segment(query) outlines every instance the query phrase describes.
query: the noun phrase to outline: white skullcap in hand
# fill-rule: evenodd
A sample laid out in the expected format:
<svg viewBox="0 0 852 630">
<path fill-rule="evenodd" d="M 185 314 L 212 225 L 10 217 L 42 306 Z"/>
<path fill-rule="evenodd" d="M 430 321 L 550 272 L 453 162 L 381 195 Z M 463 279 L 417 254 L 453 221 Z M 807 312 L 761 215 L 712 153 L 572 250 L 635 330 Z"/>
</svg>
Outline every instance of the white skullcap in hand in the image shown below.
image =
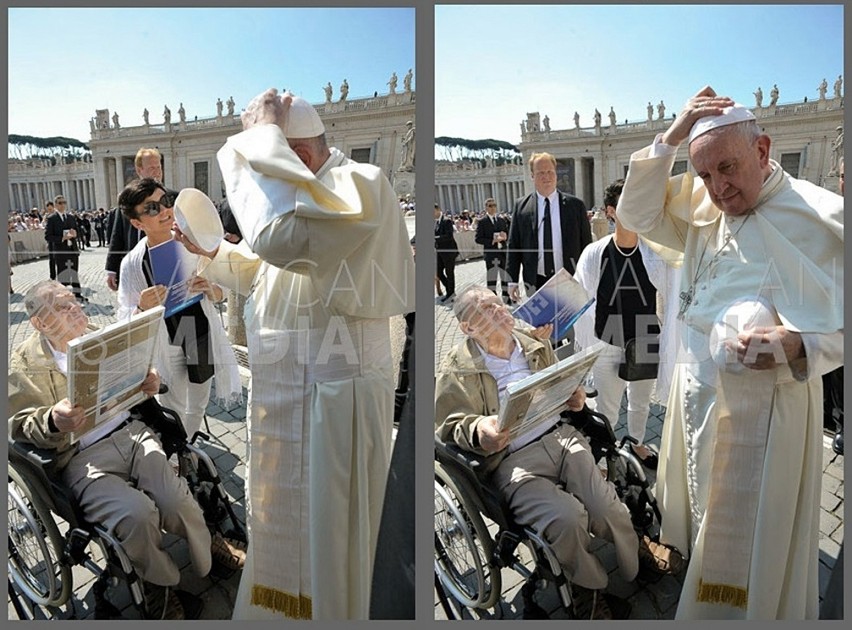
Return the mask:
<svg viewBox="0 0 852 630">
<path fill-rule="evenodd" d="M 289 112 L 288 119 L 283 128 L 285 137 L 297 139 L 302 138 L 311 138 L 319 136 L 325 132 L 325 128 L 319 116 L 316 111 L 310 103 L 304 99 L 287 92 L 292 98 L 292 101 Z"/>
<path fill-rule="evenodd" d="M 746 367 L 737 358 L 738 334 L 753 328 L 773 326 L 778 324 L 774 308 L 767 304 L 763 298 L 755 297 L 737 300 L 721 311 L 715 321 L 710 335 L 709 346 L 710 353 L 720 370 L 732 373 L 741 373 Z M 761 352 L 777 352 L 778 348 L 773 347 L 759 348 Z M 782 356 L 775 359 L 784 361 L 782 351 Z"/>
<path fill-rule="evenodd" d="M 746 107 L 740 104 L 735 103 L 734 105 L 724 108 L 722 114 L 714 116 L 708 116 L 700 118 L 693 126 L 690 132 L 688 142 L 690 143 L 696 138 L 703 134 L 720 127 L 756 119 L 753 113 Z"/>
</svg>

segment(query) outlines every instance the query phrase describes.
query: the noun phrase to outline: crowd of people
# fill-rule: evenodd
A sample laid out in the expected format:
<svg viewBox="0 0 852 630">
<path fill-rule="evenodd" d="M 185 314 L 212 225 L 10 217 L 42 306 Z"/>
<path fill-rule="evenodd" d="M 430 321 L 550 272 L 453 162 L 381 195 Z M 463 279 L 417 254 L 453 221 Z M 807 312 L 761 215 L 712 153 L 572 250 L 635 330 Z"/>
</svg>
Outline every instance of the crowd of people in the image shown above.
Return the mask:
<svg viewBox="0 0 852 630">
<path fill-rule="evenodd" d="M 408 618 L 413 604 L 413 548 L 407 549 L 414 515 L 391 510 L 388 522 L 383 521 L 384 496 L 390 468 L 395 404 L 390 317 L 414 312 L 413 254 L 402 213 L 388 179 L 377 166 L 355 163 L 326 142 L 325 127 L 315 109 L 302 98 L 270 89 L 251 100 L 242 114 L 243 131 L 229 138 L 217 155 L 225 180 L 228 201 L 220 209 L 225 237 L 215 246 L 180 229 L 174 219 L 178 193 L 165 185 L 160 152 L 142 147 L 135 158 L 136 178 L 121 191 L 111 212 L 104 284 L 118 295 L 117 322 L 164 305 L 153 364 L 140 390 L 178 412 L 189 437 L 199 430 L 212 395 L 226 407 L 242 401 L 242 390 L 235 353 L 214 306 L 229 290 L 246 298 L 244 313 L 251 377 L 247 414 L 246 504 L 248 545 L 208 531 L 201 509 L 166 457 L 142 410 L 109 412 L 92 430 L 75 437 L 86 421 L 84 408 L 69 402 L 67 344 L 91 331 L 78 271 L 80 251 L 86 246 L 87 213 L 72 213 L 64 196 L 58 195 L 44 214 L 43 226 L 50 253 L 49 277 L 29 289 L 23 299 L 33 333 L 12 355 L 9 378 L 10 436 L 58 451 L 60 472 L 88 521 L 104 523 L 114 531 L 144 583 L 147 617 L 165 619 L 196 618 L 193 597 L 176 589 L 181 573 L 161 541 L 162 529 L 186 539 L 197 575 L 207 575 L 215 562 L 242 571 L 233 619 L 365 619 L 395 611 Z M 397 530 L 397 594 L 373 593 L 371 587 L 380 527 Z M 186 300 L 173 305 L 171 283 L 161 280 L 154 262 L 166 247 L 176 252 L 175 268 L 191 267 Z M 355 282 L 344 291 L 337 284 L 342 271 Z M 196 235 L 210 227 L 194 225 Z"/>
<path fill-rule="evenodd" d="M 518 523 L 533 528 L 551 545 L 571 585 L 575 615 L 595 619 L 611 619 L 606 573 L 589 547 L 592 536 L 612 541 L 623 577 L 633 579 L 638 560 L 660 571 L 686 570 L 676 613 L 678 619 L 814 619 L 818 617 L 819 514 L 824 407 L 823 375 L 834 374 L 843 365 L 843 198 L 838 194 L 789 175 L 770 155 L 771 138 L 761 131 L 749 109 L 707 87 L 700 90 L 649 147 L 632 154 L 626 178 L 607 187 L 601 209 L 589 212 L 581 200 L 556 188 L 556 159 L 548 153 L 535 154 L 527 161 L 535 191 L 515 201 L 510 213 L 501 218 L 492 198 L 473 219 L 463 213 L 454 220 L 435 206 L 438 272 L 465 340 L 445 356 L 436 376 L 436 435 L 485 458 L 486 480 L 505 501 Z M 588 443 L 560 414 L 513 438 L 498 422 L 498 410 L 512 384 L 555 363 L 553 347 L 569 354 L 594 346 L 599 351 L 589 382 L 598 395 L 588 402 L 616 426 L 626 392 L 626 430 L 634 456 L 656 473 L 656 493 L 662 514 L 659 541 L 636 539 L 610 485 L 595 474 Z M 568 272 L 595 301 L 563 339 L 551 339 L 552 324 L 534 328 L 512 317 L 511 307 L 541 288 L 560 268 Z M 455 286 L 452 233 L 474 228 L 485 255 L 485 284 L 466 287 Z M 652 399 L 667 408 L 659 450 L 645 443 L 645 429 Z M 694 172 L 670 176 L 678 147 L 685 142 Z M 582 388 L 567 394 L 564 416 L 584 405 Z"/>
<path fill-rule="evenodd" d="M 78 245 L 82 250 L 93 247 L 92 242 L 97 239 L 97 247 L 108 246 L 108 235 L 107 225 L 109 213 L 102 208 L 97 210 L 68 210 L 69 215 L 73 216 L 78 226 Z M 17 212 L 11 213 L 8 222 L 8 233 L 44 229 L 49 216 L 55 212 L 55 204 L 52 200 L 47 202 L 44 209 L 34 208 L 28 213 Z"/>
</svg>

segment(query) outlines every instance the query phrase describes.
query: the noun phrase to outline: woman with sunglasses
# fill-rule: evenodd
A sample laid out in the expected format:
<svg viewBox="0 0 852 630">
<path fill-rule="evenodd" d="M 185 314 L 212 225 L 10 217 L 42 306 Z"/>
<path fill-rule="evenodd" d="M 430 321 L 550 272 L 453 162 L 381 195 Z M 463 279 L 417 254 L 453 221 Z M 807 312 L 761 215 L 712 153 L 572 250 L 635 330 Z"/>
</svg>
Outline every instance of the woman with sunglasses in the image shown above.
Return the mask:
<svg viewBox="0 0 852 630">
<path fill-rule="evenodd" d="M 217 400 L 225 408 L 240 399 L 241 388 L 235 355 L 213 304 L 223 298 L 222 288 L 194 275 L 190 283 L 190 293 L 203 293 L 203 299 L 164 318 L 160 331 L 157 367 L 163 382 L 169 384 L 168 392 L 160 396 L 161 404 L 180 412 L 189 438 L 199 429 L 210 397 L 212 378 L 215 374 Z M 149 249 L 173 240 L 174 205 L 177 193 L 166 190 L 156 179 L 144 178 L 130 183 L 119 196 L 118 203 L 120 210 L 133 226 L 143 231 L 145 235 L 123 260 L 120 269 L 118 295 L 120 319 L 165 303 L 168 292 L 167 286 L 155 284 Z M 187 251 L 179 243 L 180 254 L 197 262 L 197 256 Z"/>
</svg>

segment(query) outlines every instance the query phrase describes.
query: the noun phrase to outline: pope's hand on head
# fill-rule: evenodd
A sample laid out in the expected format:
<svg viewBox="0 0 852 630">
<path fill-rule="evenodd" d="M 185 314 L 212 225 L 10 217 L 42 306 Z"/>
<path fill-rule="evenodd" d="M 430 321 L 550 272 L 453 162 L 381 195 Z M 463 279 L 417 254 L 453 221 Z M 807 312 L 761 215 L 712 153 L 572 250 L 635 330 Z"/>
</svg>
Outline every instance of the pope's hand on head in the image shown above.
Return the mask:
<svg viewBox="0 0 852 630">
<path fill-rule="evenodd" d="M 85 416 L 83 408 L 79 405 L 72 406 L 68 399 L 64 398 L 55 404 L 51 411 L 51 418 L 58 431 L 63 433 L 75 431 L 81 428 L 85 421 Z"/>
<path fill-rule="evenodd" d="M 272 124 L 277 125 L 283 129 L 288 119 L 290 106 L 292 102 L 292 98 L 289 94 L 280 96 L 275 88 L 270 88 L 252 100 L 241 115 L 244 131 L 258 125 Z"/>
<path fill-rule="evenodd" d="M 695 123 L 701 118 L 708 116 L 716 116 L 722 114 L 724 108 L 735 104 L 732 98 L 724 96 L 718 96 L 711 86 L 706 86 L 690 98 L 672 124 L 664 133 L 662 139 L 663 143 L 672 146 L 678 146 L 689 137 L 690 132 Z"/>
</svg>

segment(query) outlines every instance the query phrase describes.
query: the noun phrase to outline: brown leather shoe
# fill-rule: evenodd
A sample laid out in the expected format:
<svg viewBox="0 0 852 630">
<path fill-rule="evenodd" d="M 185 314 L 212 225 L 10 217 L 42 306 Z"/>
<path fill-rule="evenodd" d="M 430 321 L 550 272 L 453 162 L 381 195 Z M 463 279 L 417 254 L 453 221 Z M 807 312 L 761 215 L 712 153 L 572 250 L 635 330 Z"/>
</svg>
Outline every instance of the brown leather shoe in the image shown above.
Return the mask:
<svg viewBox="0 0 852 630">
<path fill-rule="evenodd" d="M 572 584 L 571 589 L 572 611 L 576 620 L 610 620 L 614 619 L 612 612 L 605 598 L 603 590 L 594 590 L 586 588 L 576 584 Z"/>
<path fill-rule="evenodd" d="M 232 570 L 243 569 L 246 558 L 246 543 L 233 539 L 225 538 L 221 533 L 217 532 L 212 536 L 211 551 L 213 561 L 226 568 Z"/>
<path fill-rule="evenodd" d="M 182 605 L 173 588 L 145 582 L 144 587 L 146 615 L 148 619 L 161 620 L 185 620 L 186 616 Z"/>
<path fill-rule="evenodd" d="M 644 534 L 639 543 L 639 560 L 640 568 L 645 569 L 658 574 L 668 574 L 675 575 L 681 572 L 685 563 L 682 555 L 677 549 L 654 541 Z"/>
</svg>

